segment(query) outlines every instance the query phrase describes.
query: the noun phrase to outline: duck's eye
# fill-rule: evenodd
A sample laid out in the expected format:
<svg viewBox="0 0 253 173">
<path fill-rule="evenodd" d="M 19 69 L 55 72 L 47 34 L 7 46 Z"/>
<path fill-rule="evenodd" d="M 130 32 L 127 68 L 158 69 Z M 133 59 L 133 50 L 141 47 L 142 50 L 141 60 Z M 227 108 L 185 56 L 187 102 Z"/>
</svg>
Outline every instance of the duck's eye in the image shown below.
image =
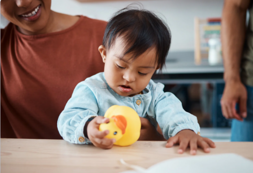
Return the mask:
<svg viewBox="0 0 253 173">
<path fill-rule="evenodd" d="M 117 133 L 117 131 L 116 131 L 112 134 L 116 135 Z"/>
</svg>

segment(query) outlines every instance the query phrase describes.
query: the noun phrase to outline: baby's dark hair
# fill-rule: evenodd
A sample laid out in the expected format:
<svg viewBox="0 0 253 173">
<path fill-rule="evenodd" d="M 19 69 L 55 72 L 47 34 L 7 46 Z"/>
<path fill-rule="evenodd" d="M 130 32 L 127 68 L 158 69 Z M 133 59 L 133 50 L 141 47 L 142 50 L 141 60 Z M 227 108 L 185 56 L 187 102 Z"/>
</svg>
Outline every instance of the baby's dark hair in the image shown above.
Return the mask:
<svg viewBox="0 0 253 173">
<path fill-rule="evenodd" d="M 124 55 L 129 53 L 133 54 L 132 58 L 133 60 L 142 54 L 147 50 L 153 46 L 156 50 L 156 62 L 159 69 L 162 69 L 165 63 L 168 52 L 170 47 L 171 41 L 171 36 L 170 31 L 166 24 L 153 13 L 149 11 L 145 10 L 133 9 L 124 8 L 116 13 L 109 21 L 106 28 L 103 39 L 103 44 L 108 51 L 114 43 L 117 37 L 122 36 L 124 40 L 126 45 L 126 49 Z"/>
</svg>

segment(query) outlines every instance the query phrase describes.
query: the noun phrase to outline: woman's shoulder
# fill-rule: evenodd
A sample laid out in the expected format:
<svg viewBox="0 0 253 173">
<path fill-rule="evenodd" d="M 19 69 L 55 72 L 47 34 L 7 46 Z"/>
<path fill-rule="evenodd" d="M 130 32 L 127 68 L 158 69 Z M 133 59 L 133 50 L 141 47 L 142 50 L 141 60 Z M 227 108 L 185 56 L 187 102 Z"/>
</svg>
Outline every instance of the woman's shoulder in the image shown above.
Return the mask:
<svg viewBox="0 0 253 173">
<path fill-rule="evenodd" d="M 89 41 L 93 41 L 101 43 L 107 23 L 106 21 L 101 20 L 97 19 L 93 19 L 85 16 L 79 16 L 79 20 L 72 26 L 70 28 L 63 30 L 65 31 L 60 31 L 60 33 L 70 34 L 72 38 L 72 36 L 73 34 L 77 36 L 84 39 L 87 40 L 87 38 L 91 38 L 93 39 Z M 82 37 L 79 36 L 84 36 Z"/>
<path fill-rule="evenodd" d="M 80 19 L 80 24 L 85 27 L 91 28 L 95 30 L 101 30 L 99 29 L 105 30 L 105 28 L 107 24 L 107 22 L 99 19 L 95 19 L 87 17 L 88 16 L 82 16 L 81 14 L 79 21 Z"/>
</svg>

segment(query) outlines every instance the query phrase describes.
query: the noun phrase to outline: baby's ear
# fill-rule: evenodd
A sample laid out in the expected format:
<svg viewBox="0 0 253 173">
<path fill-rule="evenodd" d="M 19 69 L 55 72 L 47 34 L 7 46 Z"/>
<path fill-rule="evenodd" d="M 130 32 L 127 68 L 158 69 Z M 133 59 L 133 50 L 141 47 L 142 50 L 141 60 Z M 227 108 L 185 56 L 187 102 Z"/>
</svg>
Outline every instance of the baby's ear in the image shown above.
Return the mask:
<svg viewBox="0 0 253 173">
<path fill-rule="evenodd" d="M 101 56 L 104 63 L 105 63 L 106 57 L 106 48 L 102 45 L 101 44 L 98 48 L 98 50 Z"/>
</svg>

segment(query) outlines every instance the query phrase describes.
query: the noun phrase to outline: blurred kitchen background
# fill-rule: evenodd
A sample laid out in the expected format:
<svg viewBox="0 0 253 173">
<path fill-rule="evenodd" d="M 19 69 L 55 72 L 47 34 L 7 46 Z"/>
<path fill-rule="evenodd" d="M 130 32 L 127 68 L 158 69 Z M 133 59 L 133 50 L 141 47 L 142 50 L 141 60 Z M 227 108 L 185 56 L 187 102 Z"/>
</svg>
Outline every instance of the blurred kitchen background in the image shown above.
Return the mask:
<svg viewBox="0 0 253 173">
<path fill-rule="evenodd" d="M 197 117 L 201 127 L 201 135 L 210 138 L 215 141 L 230 141 L 230 130 L 231 122 L 222 117 L 220 102 L 224 86 L 223 78 L 223 67 L 221 57 L 221 48 L 219 36 L 220 30 L 220 21 L 223 5 L 223 0 L 145 0 L 141 1 L 117 0 L 52 0 L 52 10 L 71 15 L 84 15 L 93 18 L 108 21 L 115 12 L 131 4 L 149 10 L 153 12 L 166 22 L 170 29 L 172 34 L 172 41 L 171 48 L 166 61 L 166 68 L 154 75 L 153 79 L 158 82 L 165 83 L 165 90 L 173 93 L 182 101 L 184 109 Z M 1 15 L 1 28 L 5 27 L 8 22 Z"/>
</svg>

